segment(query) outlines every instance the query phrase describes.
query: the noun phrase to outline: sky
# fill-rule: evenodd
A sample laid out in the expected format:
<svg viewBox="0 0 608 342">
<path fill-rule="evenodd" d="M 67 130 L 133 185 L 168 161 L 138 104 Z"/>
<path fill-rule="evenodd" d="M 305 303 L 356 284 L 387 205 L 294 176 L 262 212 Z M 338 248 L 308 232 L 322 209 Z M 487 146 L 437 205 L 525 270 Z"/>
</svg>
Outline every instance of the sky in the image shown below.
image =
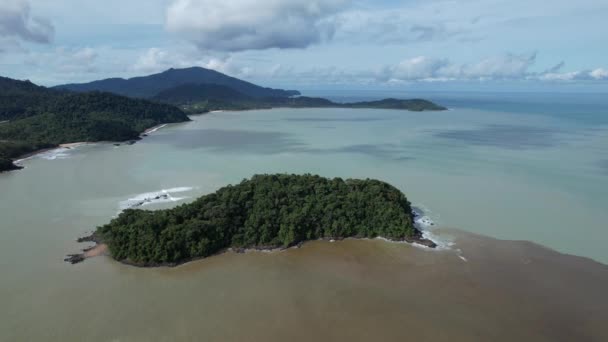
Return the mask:
<svg viewBox="0 0 608 342">
<path fill-rule="evenodd" d="M 115 77 L 131 77 L 151 74 L 171 68 L 202 66 L 267 86 L 295 89 L 393 89 L 515 91 L 608 91 L 608 0 L 401 0 L 103 0 L 0 0 L 0 75 L 18 79 L 27 79 L 46 86 Z"/>
</svg>

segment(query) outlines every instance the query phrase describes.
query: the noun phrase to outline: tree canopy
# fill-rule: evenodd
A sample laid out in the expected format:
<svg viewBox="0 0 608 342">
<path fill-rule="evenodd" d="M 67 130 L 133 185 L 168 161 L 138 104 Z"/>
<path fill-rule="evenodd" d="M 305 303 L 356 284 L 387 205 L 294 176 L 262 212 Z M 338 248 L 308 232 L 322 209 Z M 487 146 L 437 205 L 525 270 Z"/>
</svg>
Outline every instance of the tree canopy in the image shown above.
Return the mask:
<svg viewBox="0 0 608 342">
<path fill-rule="evenodd" d="M 118 260 L 144 266 L 178 263 L 197 258 L 210 256 L 228 247 L 241 248 L 265 248 L 288 247 L 307 240 L 352 237 L 371 238 L 379 236 L 395 240 L 404 240 L 420 234 L 414 226 L 411 206 L 404 194 L 393 186 L 377 180 L 329 179 L 312 175 L 280 175 L 258 175 L 237 185 L 224 187 L 214 193 L 201 197 L 192 203 L 166 210 L 150 211 L 135 209 L 126 210 L 109 223 L 97 229 L 95 235 L 108 246 L 113 257 Z"/>
</svg>

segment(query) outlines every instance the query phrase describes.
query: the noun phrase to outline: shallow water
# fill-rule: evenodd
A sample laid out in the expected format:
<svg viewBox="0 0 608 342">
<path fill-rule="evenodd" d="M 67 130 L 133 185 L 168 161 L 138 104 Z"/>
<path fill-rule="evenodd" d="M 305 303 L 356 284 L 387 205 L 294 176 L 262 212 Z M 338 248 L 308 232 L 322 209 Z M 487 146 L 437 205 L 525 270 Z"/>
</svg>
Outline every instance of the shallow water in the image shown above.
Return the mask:
<svg viewBox="0 0 608 342">
<path fill-rule="evenodd" d="M 543 106 L 527 101 L 466 101 L 447 98 L 450 112 L 418 113 L 379 110 L 287 109 L 211 114 L 192 118 L 195 122 L 164 127 L 133 146 L 88 145 L 23 161 L 26 170 L 0 175 L 0 301 L 0 340 L 166 340 L 202 338 L 220 340 L 280 339 L 296 334 L 302 341 L 320 337 L 359 340 L 379 339 L 390 340 L 411 336 L 440 340 L 449 338 L 567 340 L 602 337 L 596 318 L 606 318 L 606 299 L 597 286 L 607 287 L 605 266 L 586 259 L 564 256 L 527 243 L 511 243 L 451 232 L 434 231 L 442 240 L 461 235 L 450 251 L 436 253 L 380 241 L 355 241 L 310 244 L 301 249 L 275 254 L 224 255 L 173 269 L 138 269 L 118 264 L 103 256 L 72 267 L 61 260 L 84 246 L 73 241 L 114 217 L 122 209 L 161 192 L 172 196 L 162 203 L 144 205 L 144 209 L 168 208 L 257 173 L 308 172 L 330 177 L 374 177 L 398 186 L 441 227 L 452 227 L 497 238 L 532 241 L 557 250 L 607 263 L 608 150 L 607 106 L 594 97 L 587 106 L 548 102 Z"/>
</svg>

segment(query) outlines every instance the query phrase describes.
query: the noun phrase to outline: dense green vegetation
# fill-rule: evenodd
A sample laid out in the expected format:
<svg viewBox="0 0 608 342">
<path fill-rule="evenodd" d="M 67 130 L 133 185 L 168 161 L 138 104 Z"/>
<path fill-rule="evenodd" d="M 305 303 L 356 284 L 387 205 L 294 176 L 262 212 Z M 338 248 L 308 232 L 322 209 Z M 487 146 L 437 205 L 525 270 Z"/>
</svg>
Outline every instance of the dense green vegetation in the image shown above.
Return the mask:
<svg viewBox="0 0 608 342">
<path fill-rule="evenodd" d="M 413 225 L 413 216 L 410 204 L 402 192 L 388 184 L 377 180 L 329 179 L 311 175 L 258 175 L 235 186 L 227 186 L 210 195 L 203 196 L 194 202 L 171 209 L 158 211 L 126 210 L 108 224 L 98 228 L 95 234 L 100 240 L 108 244 L 112 256 L 118 260 L 138 265 L 147 266 L 178 263 L 196 258 L 209 256 L 229 247 L 240 248 L 270 248 L 291 246 L 303 241 L 322 238 L 371 237 L 381 236 L 390 239 L 401 240 L 419 237 L 419 232 Z"/>
<path fill-rule="evenodd" d="M 187 84 L 166 90 L 155 96 L 154 100 L 179 106 L 186 112 L 191 114 L 204 113 L 215 110 L 236 110 L 259 109 L 282 107 L 295 108 L 365 108 L 396 109 L 416 111 L 433 110 L 445 110 L 445 108 L 426 100 L 418 99 L 409 100 L 387 99 L 376 101 L 348 103 L 338 103 L 322 98 L 301 96 L 293 97 L 275 97 L 257 98 L 248 96 L 228 87 L 211 84 L 200 85 L 196 84 Z"/>
<path fill-rule="evenodd" d="M 390 109 L 403 109 L 413 111 L 439 111 L 446 110 L 446 108 L 438 105 L 430 101 L 421 99 L 412 99 L 408 100 L 394 99 L 390 99 L 390 98 L 377 101 L 359 102 L 349 104 L 345 104 L 346 107 L 355 108 L 367 108 Z"/>
<path fill-rule="evenodd" d="M 232 77 L 226 75 L 216 71 L 199 67 L 181 69 L 170 69 L 158 74 L 128 79 L 116 78 L 95 81 L 90 83 L 61 85 L 56 88 L 79 92 L 94 91 L 103 91 L 131 97 L 146 98 L 151 98 L 164 91 L 169 89 L 188 84 L 192 85 L 209 84 L 213 84 L 228 87 L 248 96 L 257 98 L 270 97 L 287 97 L 295 95 L 299 95 L 299 91 L 266 88 Z"/>
<path fill-rule="evenodd" d="M 120 141 L 138 139 L 140 133 L 146 129 L 161 124 L 188 121 L 187 115 L 180 109 L 171 105 L 156 103 L 145 100 L 129 98 L 108 93 L 71 93 L 53 90 L 37 86 L 27 81 L 19 81 L 0 77 L 0 120 L 5 122 L 0 124 L 0 172 L 16 168 L 9 161 L 25 153 L 29 153 L 38 149 L 60 144 L 73 142 Z"/>
</svg>

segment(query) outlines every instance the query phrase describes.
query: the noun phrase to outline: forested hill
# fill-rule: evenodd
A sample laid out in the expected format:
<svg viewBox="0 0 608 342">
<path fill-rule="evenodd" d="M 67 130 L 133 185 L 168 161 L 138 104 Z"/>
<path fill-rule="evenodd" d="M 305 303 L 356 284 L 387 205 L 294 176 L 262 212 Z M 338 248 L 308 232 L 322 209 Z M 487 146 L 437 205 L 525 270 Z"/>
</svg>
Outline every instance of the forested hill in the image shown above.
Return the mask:
<svg viewBox="0 0 608 342">
<path fill-rule="evenodd" d="M 69 84 L 57 86 L 56 88 L 80 92 L 91 91 L 104 91 L 131 97 L 146 98 L 151 98 L 164 91 L 179 86 L 187 84 L 214 84 L 229 87 L 241 93 L 254 98 L 271 97 L 287 97 L 295 95 L 299 95 L 299 91 L 266 88 L 221 73 L 216 71 L 199 67 L 192 67 L 183 69 L 170 69 L 158 74 L 128 79 L 116 78 L 94 81 L 89 83 L 77 84 Z"/>
<path fill-rule="evenodd" d="M 229 247 L 266 249 L 292 246 L 304 241 L 320 239 L 337 239 L 349 237 L 369 238 L 382 237 L 393 240 L 419 242 L 431 247 L 435 246 L 433 242 L 422 238 L 420 231 L 414 227 L 412 209 L 405 195 L 393 186 L 377 180 L 331 179 L 310 175 L 282 175 L 258 175 L 237 185 L 224 187 L 216 192 L 202 197 L 190 204 L 186 204 L 173 209 L 156 211 L 126 210 L 108 224 L 98 228 L 91 239 L 107 244 L 112 256 L 117 260 L 141 266 L 174 265 L 193 259 L 210 256 Z"/>
<path fill-rule="evenodd" d="M 64 143 L 77 142 L 118 141 L 137 139 L 143 130 L 160 124 L 189 121 L 187 115 L 177 107 L 166 104 L 161 104 L 139 99 L 133 99 L 108 93 L 95 92 L 89 93 L 70 93 L 37 86 L 30 82 L 0 78 L 0 141 L 0 172 L 16 168 L 10 160 L 23 154 Z"/>
</svg>

